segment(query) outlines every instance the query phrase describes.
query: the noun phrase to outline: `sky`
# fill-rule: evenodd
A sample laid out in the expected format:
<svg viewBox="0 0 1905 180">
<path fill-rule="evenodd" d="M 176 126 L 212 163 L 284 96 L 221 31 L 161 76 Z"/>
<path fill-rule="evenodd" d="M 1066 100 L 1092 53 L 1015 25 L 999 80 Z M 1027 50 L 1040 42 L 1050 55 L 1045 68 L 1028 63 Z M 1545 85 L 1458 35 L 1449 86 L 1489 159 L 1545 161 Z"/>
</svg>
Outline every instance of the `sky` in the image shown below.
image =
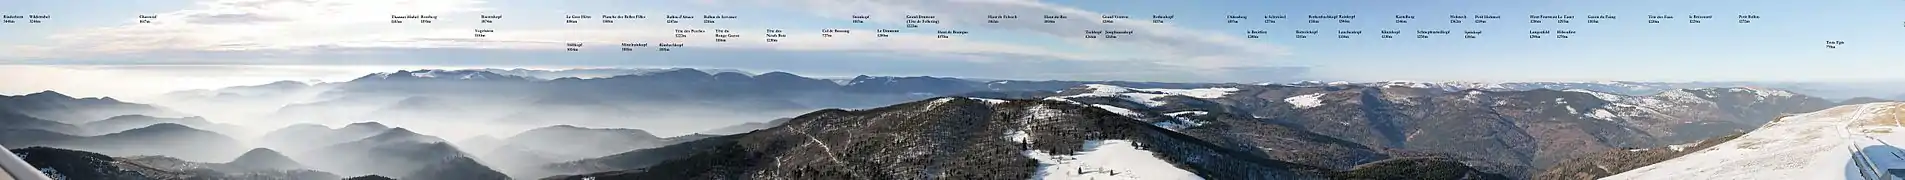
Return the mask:
<svg viewBox="0 0 1905 180">
<path fill-rule="evenodd" d="M 699 67 L 740 69 L 757 72 L 783 71 L 812 76 L 944 76 L 1001 79 L 1174 81 L 1179 82 L 1283 82 L 1300 80 L 1533 81 L 1905 81 L 1905 74 L 1892 71 L 1905 66 L 1905 0 L 1772 1 L 1768 0 L 1603 1 L 1473 0 L 1372 1 L 1366 0 L 1264 0 L 1242 1 L 1184 0 L 948 0 L 944 1 L 844 0 L 388 0 L 366 1 L 296 0 L 0 0 L 0 15 L 49 15 L 43 22 L 0 24 L 0 87 L 0 91 L 15 93 L 94 81 L 137 81 L 154 86 L 198 87 L 279 80 L 338 79 L 399 67 Z M 616 19 L 616 23 L 601 23 L 599 17 L 572 24 L 563 22 L 568 15 L 644 15 L 646 19 Z M 1444 34 L 1423 40 L 1412 37 L 1417 30 L 1483 31 L 1476 39 Z M 1567 39 L 1528 39 L 1529 30 L 1570 30 L 1578 33 Z M 1573 24 L 1528 23 L 1528 15 L 1573 15 Z M 1303 23 L 1312 15 L 1356 15 L 1351 23 Z M 1496 15 L 1489 23 L 1447 23 L 1450 15 Z M 393 15 L 436 15 L 434 23 L 390 23 Z M 1085 39 L 1085 30 L 1133 31 L 1117 39 Z M 940 22 L 907 29 L 906 15 L 930 15 Z M 1662 24 L 1645 24 L 1648 15 L 1675 15 Z M 1596 24 L 1585 23 L 1589 15 L 1612 15 L 1617 18 Z M 668 14 L 698 16 L 675 24 L 664 23 Z M 716 28 L 732 31 L 728 42 L 714 42 Z M 1383 29 L 1408 32 L 1394 39 L 1377 38 Z M 633 52 L 620 52 L 620 43 L 650 44 Z M 1685 23 L 1689 15 L 1713 15 L 1701 24 Z M 932 32 L 943 30 L 966 31 L 942 40 Z M 1306 39 L 1293 38 L 1299 29 L 1322 32 Z M 987 15 L 1017 15 L 998 23 L 987 23 Z M 1335 39 L 1337 31 L 1365 31 L 1348 39 Z M 667 52 L 654 51 L 663 42 L 684 44 Z M 768 29 L 780 30 L 785 37 L 767 43 Z M 707 30 L 677 39 L 674 31 L 683 29 Z M 823 29 L 844 29 L 852 32 L 823 38 Z M 1287 17 L 1277 24 L 1261 23 L 1268 14 Z M 1398 14 L 1417 17 L 1406 24 L 1391 23 Z M 701 24 L 702 15 L 736 16 Z M 1047 14 L 1068 16 L 1051 24 L 1040 22 Z M 87 72 L 91 78 L 63 77 L 60 72 Z M 1100 22 L 1103 15 L 1129 16 L 1109 24 Z M 494 23 L 478 23 L 480 15 L 501 15 Z M 1749 24 L 1736 23 L 1737 15 L 1758 15 Z M 885 38 L 875 36 L 877 29 L 901 30 Z M 1153 15 L 1174 16 L 1163 23 L 1149 23 Z M 1244 38 L 1249 30 L 1267 31 L 1261 38 Z M 1230 15 L 1247 16 L 1241 23 L 1225 23 Z M 213 77 L 168 83 L 174 77 Z M 140 15 L 155 15 L 151 23 L 138 23 Z M 1827 41 L 1843 41 L 1839 48 L 1825 48 Z M 570 43 L 584 44 L 574 52 L 565 50 Z M 474 37 L 477 29 L 492 30 L 483 37 Z M 856 16 L 868 16 L 864 23 L 852 23 Z"/>
</svg>

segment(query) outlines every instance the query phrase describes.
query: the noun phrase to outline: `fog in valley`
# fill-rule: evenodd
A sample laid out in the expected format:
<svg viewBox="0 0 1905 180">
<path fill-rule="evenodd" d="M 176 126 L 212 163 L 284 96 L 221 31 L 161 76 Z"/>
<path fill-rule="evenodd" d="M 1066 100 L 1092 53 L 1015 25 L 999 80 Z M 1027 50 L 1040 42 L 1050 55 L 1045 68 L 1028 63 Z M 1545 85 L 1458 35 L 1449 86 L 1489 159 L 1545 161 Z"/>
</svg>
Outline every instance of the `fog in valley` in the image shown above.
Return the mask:
<svg viewBox="0 0 1905 180">
<path fill-rule="evenodd" d="M 20 113 L 2 113 L 11 124 L 31 129 L 8 129 L 0 141 L 11 147 L 45 146 L 88 151 L 150 163 L 190 164 L 242 161 L 240 154 L 280 154 L 305 168 L 347 176 L 375 174 L 396 177 L 434 177 L 441 175 L 501 174 L 466 172 L 472 170 L 505 172 L 522 179 L 556 174 L 541 165 L 599 157 L 709 137 L 704 131 L 731 134 L 769 127 L 764 123 L 826 108 L 864 108 L 929 97 L 918 93 L 890 92 L 850 92 L 834 81 L 776 72 L 758 74 L 722 69 L 585 69 L 561 70 L 497 69 L 440 70 L 436 69 L 390 70 L 359 74 L 345 78 L 319 72 L 348 73 L 356 70 L 314 70 L 275 81 L 237 80 L 250 84 L 149 92 L 164 87 L 202 87 L 218 83 L 174 84 L 138 90 L 104 90 L 144 85 L 75 85 L 8 95 L 0 107 Z M 51 74 L 93 73 L 106 74 L 151 73 L 155 70 L 112 68 L 62 68 L 30 67 Z M 63 81 L 123 82 L 67 76 Z M 128 79 L 159 81 L 172 78 L 135 76 Z M 72 95 L 58 90 L 112 95 L 101 96 Z M 32 86 L 45 84 L 10 84 Z"/>
</svg>

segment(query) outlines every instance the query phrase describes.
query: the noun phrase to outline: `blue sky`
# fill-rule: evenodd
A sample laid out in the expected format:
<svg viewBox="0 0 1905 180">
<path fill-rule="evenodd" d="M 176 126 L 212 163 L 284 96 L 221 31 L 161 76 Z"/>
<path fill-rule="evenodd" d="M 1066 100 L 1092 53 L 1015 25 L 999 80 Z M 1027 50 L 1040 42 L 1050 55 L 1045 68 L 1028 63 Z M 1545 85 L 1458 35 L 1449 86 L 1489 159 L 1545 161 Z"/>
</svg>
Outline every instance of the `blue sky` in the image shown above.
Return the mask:
<svg viewBox="0 0 1905 180">
<path fill-rule="evenodd" d="M 1905 63 L 1905 0 L 1770 1 L 1766 0 L 1723 1 L 1711 0 L 1671 1 L 1623 0 L 1597 1 L 1483 0 L 1373 1 L 1362 0 L 1180 1 L 1142 0 L 1112 1 L 1084 0 L 1042 1 L 1016 0 L 904 1 L 832 0 L 707 0 L 685 1 L 637 0 L 401 0 L 379 1 L 271 0 L 136 1 L 70 0 L 13 0 L 0 3 L 0 15 L 54 15 L 44 24 L 0 24 L 0 64 L 57 65 L 161 65 L 184 64 L 257 65 L 520 67 L 712 67 L 764 71 L 786 71 L 818 76 L 885 75 L 920 75 L 1022 79 L 1266 82 L 1302 80 L 1547 81 L 1631 80 L 1636 81 L 1856 81 L 1905 80 L 1905 73 L 1896 73 Z M 643 14 L 651 18 L 603 25 L 594 18 L 578 25 L 560 22 L 568 14 Z M 713 43 L 709 33 L 683 39 L 671 37 L 673 29 L 729 29 L 743 36 L 727 43 Z M 687 44 L 671 52 L 620 52 L 612 45 L 623 42 Z M 689 22 L 673 25 L 659 23 L 668 14 L 739 16 L 712 24 Z M 1454 35 L 1415 40 L 1415 30 L 1485 31 L 1481 38 L 1467 40 Z M 389 14 L 427 14 L 441 17 L 435 24 L 388 24 Z M 900 15 L 934 15 L 943 23 L 914 29 L 901 28 Z M 1305 15 L 1358 15 L 1352 24 L 1302 24 Z M 1084 29 L 1132 30 L 1137 33 L 1120 39 L 1083 39 Z M 1502 15 L 1488 24 L 1447 24 L 1447 15 Z M 1529 30 L 1572 30 L 1580 33 L 1569 39 L 1527 39 Z M 1573 24 L 1528 24 L 1528 15 L 1576 15 Z M 821 28 L 853 29 L 855 33 L 826 40 L 819 37 Z M 971 32 L 951 39 L 934 39 L 928 31 L 952 29 Z M 788 37 L 776 43 L 764 43 L 765 29 L 783 29 Z M 1071 18 L 1057 25 L 1036 23 L 1045 14 L 1066 14 Z M 985 15 L 1014 14 L 1020 18 L 999 24 L 983 23 Z M 1132 16 L 1115 24 L 1097 24 L 1097 16 L 1109 14 Z M 1323 35 L 1306 39 L 1292 39 L 1294 30 L 1322 30 Z M 1410 33 L 1396 39 L 1378 39 L 1375 31 L 1398 30 Z M 1677 18 L 1660 24 L 1644 24 L 1647 15 L 1673 15 Z M 873 29 L 903 29 L 892 38 L 873 38 Z M 494 24 L 474 24 L 478 14 L 505 16 Z M 157 24 L 134 24 L 136 15 L 161 15 Z M 1279 24 L 1260 24 L 1262 15 L 1282 15 L 1290 17 Z M 1587 15 L 1616 15 L 1617 19 L 1586 25 Z M 1364 30 L 1350 40 L 1333 38 L 1338 30 Z M 1686 15 L 1714 15 L 1703 24 L 1686 24 Z M 1149 24 L 1150 15 L 1176 15 L 1167 24 Z M 1417 16 L 1411 24 L 1390 24 L 1396 14 Z M 582 52 L 563 52 L 563 43 L 586 43 Z M 1242 24 L 1224 24 L 1226 15 L 1251 16 Z M 1266 30 L 1265 39 L 1243 39 L 1247 30 Z M 1762 16 L 1750 24 L 1734 23 L 1742 13 Z M 850 15 L 873 15 L 868 24 L 852 24 Z M 471 37 L 475 28 L 497 30 L 484 38 Z M 1848 43 L 1837 50 L 1823 47 L 1831 39 Z"/>
</svg>

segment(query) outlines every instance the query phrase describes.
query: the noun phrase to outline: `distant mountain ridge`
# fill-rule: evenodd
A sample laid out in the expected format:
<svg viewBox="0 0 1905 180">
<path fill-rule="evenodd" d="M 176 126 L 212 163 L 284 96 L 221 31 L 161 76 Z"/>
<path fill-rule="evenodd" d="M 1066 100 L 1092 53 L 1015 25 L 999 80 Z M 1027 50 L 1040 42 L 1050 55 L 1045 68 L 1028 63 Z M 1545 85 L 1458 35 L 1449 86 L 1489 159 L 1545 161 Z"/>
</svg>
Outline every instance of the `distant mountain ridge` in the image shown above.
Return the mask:
<svg viewBox="0 0 1905 180">
<path fill-rule="evenodd" d="M 295 124 L 266 133 L 261 138 L 262 146 L 273 149 L 297 152 L 313 149 L 333 144 L 355 141 L 374 136 L 391 129 L 390 127 L 376 122 L 361 122 L 346 125 L 337 129 L 332 129 L 326 126 L 313 124 Z"/>
<path fill-rule="evenodd" d="M 0 111 L 0 124 L 5 124 L 5 126 L 0 126 L 0 130 L 39 130 L 64 134 L 83 134 L 86 130 L 74 125 L 53 121 L 41 119 L 17 113 L 4 111 Z"/>
<path fill-rule="evenodd" d="M 5 111 L 44 120 L 48 120 L 70 124 L 77 124 L 104 119 L 115 116 L 130 115 L 167 116 L 173 117 L 184 116 L 180 113 L 150 105 L 123 102 L 109 97 L 89 98 L 76 98 L 52 91 L 41 92 L 17 96 L 10 96 L 0 95 L 0 111 Z"/>
<path fill-rule="evenodd" d="M 882 179 L 923 176 L 962 179 L 1103 178 L 1170 179 L 1179 178 L 1246 179 L 1326 179 L 1340 174 L 1327 169 L 1262 158 L 1247 151 L 1238 151 L 1091 106 L 1061 101 L 981 99 L 971 98 L 935 98 L 873 109 L 851 111 L 830 109 L 799 116 L 780 126 L 746 134 L 725 136 L 560 165 L 559 168 L 601 168 L 626 170 L 547 178 L 554 179 L 610 178 L 701 179 L 746 178 L 839 179 L 863 178 Z M 1119 158 L 1118 163 L 1103 164 L 1095 158 Z M 655 157 L 680 157 L 656 162 Z M 1112 155 L 1094 155 L 1100 153 L 1135 153 Z"/>
<path fill-rule="evenodd" d="M 104 134 L 145 127 L 157 124 L 168 123 L 184 125 L 192 128 L 224 133 L 236 132 L 242 129 L 233 125 L 210 122 L 202 117 L 195 116 L 175 118 L 165 118 L 142 115 L 124 115 L 86 123 L 79 125 L 92 134 Z"/>
<path fill-rule="evenodd" d="M 706 134 L 725 135 L 745 133 L 757 130 L 769 128 L 783 124 L 791 118 L 783 118 L 765 122 L 750 122 L 718 128 L 700 132 L 702 134 Z"/>
<path fill-rule="evenodd" d="M 16 147 L 46 146 L 82 150 L 118 156 L 163 155 L 202 161 L 227 159 L 242 151 L 241 143 L 230 137 L 215 132 L 191 128 L 184 125 L 169 123 L 163 123 L 109 134 L 93 136 L 77 136 L 41 131 L 32 131 L 8 130 L 2 135 L 7 135 L 5 146 Z"/>
<path fill-rule="evenodd" d="M 499 74 L 529 77 L 546 80 L 550 79 L 573 78 L 589 79 L 592 78 L 601 78 L 625 75 L 635 75 L 684 69 L 689 68 L 585 68 L 571 69 L 549 70 L 539 70 L 518 68 L 512 69 L 508 69 L 487 68 L 481 70 Z M 731 72 L 743 74 L 749 74 L 745 71 L 730 69 L 697 69 L 702 71 L 715 72 L 719 73 L 724 72 Z"/>
</svg>

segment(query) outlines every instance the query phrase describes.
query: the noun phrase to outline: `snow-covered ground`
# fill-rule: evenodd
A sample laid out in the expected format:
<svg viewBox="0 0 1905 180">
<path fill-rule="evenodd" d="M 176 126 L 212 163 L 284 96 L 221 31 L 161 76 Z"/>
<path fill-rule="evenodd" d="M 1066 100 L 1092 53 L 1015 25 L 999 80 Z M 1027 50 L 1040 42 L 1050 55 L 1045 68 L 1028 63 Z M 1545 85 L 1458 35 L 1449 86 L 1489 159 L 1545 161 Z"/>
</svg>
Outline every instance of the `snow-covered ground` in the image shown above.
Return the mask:
<svg viewBox="0 0 1905 180">
<path fill-rule="evenodd" d="M 1022 152 L 1028 157 L 1038 160 L 1040 164 L 1036 177 L 1038 179 L 1088 180 L 1112 180 L 1127 179 L 1158 180 L 1203 179 L 1193 173 L 1176 167 L 1164 160 L 1154 156 L 1152 152 L 1138 149 L 1129 140 L 1095 140 L 1085 142 L 1084 148 L 1075 155 L 1053 155 L 1035 150 L 1030 150 Z"/>
<path fill-rule="evenodd" d="M 1309 94 L 1294 96 L 1284 99 L 1287 102 L 1293 105 L 1293 108 L 1298 109 L 1304 109 L 1321 106 L 1324 102 L 1320 99 L 1324 94 L 1322 93 L 1312 93 L 1314 94 Z"/>
<path fill-rule="evenodd" d="M 1905 169 L 1905 152 L 1888 142 L 1905 142 L 1905 127 L 1900 127 L 1889 118 L 1902 117 L 1894 114 L 1904 103 L 1873 103 L 1871 104 L 1847 105 L 1783 118 L 1738 138 L 1691 154 L 1608 177 L 1603 179 L 1676 180 L 1705 179 L 1757 179 L 1780 180 L 1861 179 L 1872 177 L 1879 179 L 1897 179 L 1885 174 L 1888 169 Z"/>
</svg>

